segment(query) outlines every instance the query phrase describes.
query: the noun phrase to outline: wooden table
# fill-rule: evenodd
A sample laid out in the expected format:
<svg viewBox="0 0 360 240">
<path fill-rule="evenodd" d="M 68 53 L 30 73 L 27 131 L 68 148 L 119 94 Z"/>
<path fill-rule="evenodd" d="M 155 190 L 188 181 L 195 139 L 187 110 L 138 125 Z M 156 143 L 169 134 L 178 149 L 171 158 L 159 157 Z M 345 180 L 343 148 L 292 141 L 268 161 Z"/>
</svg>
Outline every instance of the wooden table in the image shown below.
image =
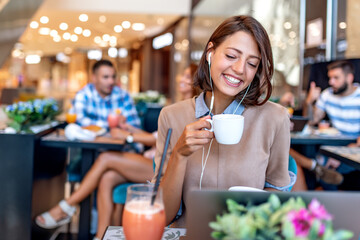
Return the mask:
<svg viewBox="0 0 360 240">
<path fill-rule="evenodd" d="M 106 135 L 97 137 L 94 141 L 71 141 L 65 138 L 63 129 L 59 129 L 52 133 L 41 138 L 40 143 L 41 146 L 53 147 L 64 148 L 82 148 L 81 175 L 83 178 L 91 167 L 95 158 L 97 151 L 102 150 L 114 150 L 121 151 L 124 145 L 124 141 L 115 139 L 112 139 L 108 133 Z M 90 195 L 80 203 L 80 211 L 79 230 L 78 239 L 90 239 L 90 230 L 91 208 L 91 197 Z"/>
<path fill-rule="evenodd" d="M 356 147 L 336 146 L 321 146 L 320 148 L 320 152 L 325 155 L 334 158 L 351 166 L 357 169 L 358 170 L 360 170 L 360 147 Z"/>
</svg>

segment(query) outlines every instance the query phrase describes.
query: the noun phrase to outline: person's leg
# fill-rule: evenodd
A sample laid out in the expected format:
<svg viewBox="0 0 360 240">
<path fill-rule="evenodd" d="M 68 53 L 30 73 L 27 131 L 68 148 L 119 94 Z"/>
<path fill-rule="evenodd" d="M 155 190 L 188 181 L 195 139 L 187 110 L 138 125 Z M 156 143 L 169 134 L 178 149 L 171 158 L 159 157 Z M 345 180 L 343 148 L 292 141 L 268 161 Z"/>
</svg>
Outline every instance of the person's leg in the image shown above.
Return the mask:
<svg viewBox="0 0 360 240">
<path fill-rule="evenodd" d="M 111 151 L 101 153 L 89 171 L 85 176 L 80 185 L 80 186 L 66 201 L 69 205 L 73 206 L 80 203 L 84 199 L 96 189 L 99 183 L 101 177 L 106 171 L 111 170 L 115 170 L 128 181 L 135 182 L 144 182 L 151 179 L 153 175 L 152 164 L 152 160 L 144 157 L 142 155 L 134 153 L 118 152 Z M 49 210 L 49 214 L 57 221 L 66 217 L 67 216 L 58 205 Z M 38 220 L 43 223 L 44 219 L 41 216 L 37 216 Z"/>
<path fill-rule="evenodd" d="M 304 172 L 302 167 L 298 165 L 297 166 L 297 179 L 292 189 L 292 191 L 307 191 L 308 189 L 305 178 Z"/>
<path fill-rule="evenodd" d="M 113 222 L 112 220 L 112 225 L 115 226 L 121 226 L 122 224 L 122 214 L 124 205 L 122 204 L 115 204 L 114 210 L 112 216 Z"/>
<path fill-rule="evenodd" d="M 318 164 L 317 164 L 316 160 L 308 158 L 294 150 L 294 149 L 290 148 L 290 152 L 289 153 L 295 160 L 298 166 L 302 167 L 307 170 L 314 173 L 316 176 L 316 180 L 321 180 L 326 183 L 336 185 L 340 184 L 343 180 L 343 176 L 338 172 L 332 169 L 327 168 Z"/>
<path fill-rule="evenodd" d="M 289 154 L 294 158 L 298 166 L 305 168 L 309 170 L 311 170 L 315 168 L 314 164 L 311 159 L 306 157 L 298 152 L 291 148 L 290 149 Z"/>
<path fill-rule="evenodd" d="M 107 226 L 111 225 L 111 221 L 114 208 L 114 204 L 112 198 L 112 192 L 114 187 L 119 184 L 126 182 L 127 180 L 115 171 L 107 171 L 102 177 L 100 181 L 97 193 L 97 199 L 98 221 L 96 237 L 101 238 Z"/>
</svg>

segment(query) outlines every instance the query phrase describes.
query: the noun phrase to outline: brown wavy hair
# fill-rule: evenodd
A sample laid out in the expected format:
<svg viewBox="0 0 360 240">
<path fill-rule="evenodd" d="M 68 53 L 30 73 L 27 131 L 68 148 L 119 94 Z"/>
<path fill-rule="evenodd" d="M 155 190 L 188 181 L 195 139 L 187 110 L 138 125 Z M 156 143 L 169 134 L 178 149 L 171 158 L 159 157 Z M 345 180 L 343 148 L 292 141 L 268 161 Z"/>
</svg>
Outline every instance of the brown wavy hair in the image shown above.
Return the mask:
<svg viewBox="0 0 360 240">
<path fill-rule="evenodd" d="M 261 60 L 254 78 L 251 84 L 251 86 L 247 94 L 242 103 L 245 106 L 257 106 L 262 105 L 270 98 L 272 90 L 271 79 L 274 71 L 273 58 L 270 41 L 266 31 L 263 27 L 257 20 L 250 16 L 243 16 L 234 16 L 227 19 L 222 23 L 218 27 L 211 36 L 207 43 L 204 51 L 199 63 L 198 69 L 194 77 L 194 85 L 197 86 L 204 91 L 211 91 L 209 75 L 209 69 L 206 58 L 208 51 L 212 49 L 215 49 L 233 34 L 239 31 L 243 31 L 253 36 L 258 46 L 259 51 L 261 55 Z M 247 90 L 245 89 L 235 96 L 235 99 L 241 99 Z M 260 101 L 259 97 L 266 92 L 265 98 L 261 101 Z M 210 41 L 214 45 L 208 49 Z"/>
</svg>

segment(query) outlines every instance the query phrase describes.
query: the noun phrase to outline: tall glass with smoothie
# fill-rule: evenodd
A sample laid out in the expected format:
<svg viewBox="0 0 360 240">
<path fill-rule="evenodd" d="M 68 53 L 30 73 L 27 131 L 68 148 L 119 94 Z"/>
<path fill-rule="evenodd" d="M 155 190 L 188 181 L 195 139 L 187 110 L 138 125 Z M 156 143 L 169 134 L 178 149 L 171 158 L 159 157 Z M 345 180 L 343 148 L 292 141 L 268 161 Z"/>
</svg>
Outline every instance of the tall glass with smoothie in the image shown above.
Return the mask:
<svg viewBox="0 0 360 240">
<path fill-rule="evenodd" d="M 127 197 L 124 210 L 123 217 L 123 227 L 126 239 L 129 240 L 136 240 L 140 239 L 145 240 L 160 240 L 162 237 L 165 225 L 165 214 L 161 188 L 159 189 L 153 204 L 151 204 L 151 200 L 154 195 L 153 191 L 154 185 L 152 184 L 136 184 L 129 187 L 127 191 Z"/>
<path fill-rule="evenodd" d="M 114 112 L 113 112 L 109 114 L 107 119 L 108 121 L 109 128 L 114 128 L 118 126 L 119 124 L 120 119 L 120 115 Z"/>
</svg>

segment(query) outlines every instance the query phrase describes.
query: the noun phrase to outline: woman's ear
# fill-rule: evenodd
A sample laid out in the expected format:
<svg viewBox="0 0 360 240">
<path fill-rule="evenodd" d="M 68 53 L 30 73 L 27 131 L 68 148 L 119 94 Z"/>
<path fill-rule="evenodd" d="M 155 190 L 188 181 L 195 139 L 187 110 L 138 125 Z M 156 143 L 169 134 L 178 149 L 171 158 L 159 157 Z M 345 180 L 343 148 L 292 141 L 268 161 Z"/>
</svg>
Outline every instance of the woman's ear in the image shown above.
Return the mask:
<svg viewBox="0 0 360 240">
<path fill-rule="evenodd" d="M 209 64 L 211 61 L 211 57 L 213 50 L 213 43 L 211 42 L 209 42 L 207 46 L 207 54 L 206 59 L 208 62 Z"/>
</svg>

